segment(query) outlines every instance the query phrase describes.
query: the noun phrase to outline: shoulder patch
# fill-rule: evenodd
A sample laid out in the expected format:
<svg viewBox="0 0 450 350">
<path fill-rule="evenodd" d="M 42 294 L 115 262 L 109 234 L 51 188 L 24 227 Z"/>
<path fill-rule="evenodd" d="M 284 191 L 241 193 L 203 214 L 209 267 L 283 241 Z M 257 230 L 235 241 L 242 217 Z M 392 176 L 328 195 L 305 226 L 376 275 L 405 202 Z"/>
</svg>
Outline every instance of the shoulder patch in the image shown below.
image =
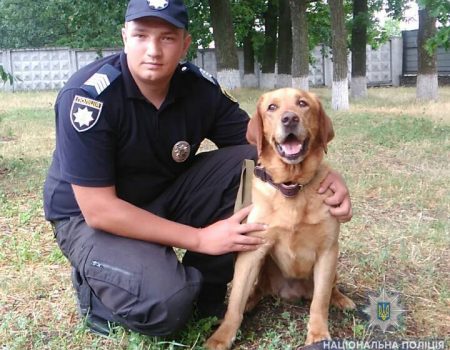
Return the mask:
<svg viewBox="0 0 450 350">
<path fill-rule="evenodd" d="M 109 64 L 105 64 L 82 85 L 81 88 L 88 93 L 91 97 L 96 98 L 105 90 L 109 87 L 108 86 L 121 75 L 121 72 Z"/>
<path fill-rule="evenodd" d="M 103 105 L 103 102 L 98 101 L 85 97 L 75 95 L 71 108 L 70 113 L 70 117 L 72 125 L 76 131 L 81 132 L 86 131 L 90 129 L 96 124 L 99 119 Z"/>
<path fill-rule="evenodd" d="M 182 72 L 191 72 L 198 76 L 203 78 L 209 81 L 215 85 L 219 85 L 217 81 L 210 73 L 199 67 L 189 62 L 185 62 L 187 63 L 182 64 L 181 69 Z"/>
<path fill-rule="evenodd" d="M 236 98 L 232 95 L 225 89 L 222 87 L 221 86 L 221 90 L 224 95 L 233 102 L 237 103 L 238 102 Z"/>
</svg>

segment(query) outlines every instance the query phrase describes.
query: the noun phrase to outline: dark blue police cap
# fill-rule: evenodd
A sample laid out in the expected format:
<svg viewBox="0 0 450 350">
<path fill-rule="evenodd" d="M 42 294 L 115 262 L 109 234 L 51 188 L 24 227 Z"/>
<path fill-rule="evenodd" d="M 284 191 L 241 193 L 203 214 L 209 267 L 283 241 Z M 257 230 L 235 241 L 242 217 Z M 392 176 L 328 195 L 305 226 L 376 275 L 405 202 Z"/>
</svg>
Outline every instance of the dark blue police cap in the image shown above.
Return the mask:
<svg viewBox="0 0 450 350">
<path fill-rule="evenodd" d="M 157 17 L 166 21 L 179 28 L 188 29 L 188 16 L 186 8 L 182 0 L 131 0 L 128 5 L 125 17 L 125 21 L 130 21 L 145 17 Z"/>
</svg>

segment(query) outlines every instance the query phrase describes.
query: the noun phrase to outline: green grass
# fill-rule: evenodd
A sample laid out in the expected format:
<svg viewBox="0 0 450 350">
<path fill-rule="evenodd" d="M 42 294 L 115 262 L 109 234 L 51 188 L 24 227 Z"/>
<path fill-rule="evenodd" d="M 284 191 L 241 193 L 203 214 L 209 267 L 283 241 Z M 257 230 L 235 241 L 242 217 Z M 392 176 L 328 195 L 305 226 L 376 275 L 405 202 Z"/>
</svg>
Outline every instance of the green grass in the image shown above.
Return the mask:
<svg viewBox="0 0 450 350">
<path fill-rule="evenodd" d="M 336 136 L 329 146 L 327 161 L 344 175 L 351 192 L 354 214 L 352 221 L 342 226 L 339 271 L 340 285 L 358 304 L 358 311 L 345 313 L 332 308 L 330 312 L 330 331 L 335 338 L 371 339 L 384 337 L 403 338 L 448 337 L 450 326 L 450 220 L 450 171 L 449 166 L 450 144 L 450 88 L 440 88 L 440 103 L 416 103 L 414 89 L 404 88 L 369 89 L 369 99 L 352 102 L 349 112 L 332 112 L 330 108 L 330 91 L 325 89 L 314 89 L 333 121 Z M 42 205 L 42 186 L 54 146 L 54 124 L 53 105 L 56 92 L 0 94 L 0 237 L 0 348 L 12 349 L 198 349 L 212 330 L 212 321 L 191 322 L 181 334 L 171 338 L 151 338 L 119 328 L 108 338 L 92 335 L 77 317 L 69 275 L 70 266 L 55 244 L 50 226 L 44 221 Z M 304 301 L 292 305 L 268 297 L 254 311 L 246 316 L 236 341 L 236 349 L 295 349 L 305 341 L 309 303 Z M 377 294 L 382 288 L 400 295 L 401 304 L 406 310 L 401 328 L 386 334 L 366 327 L 368 323 L 361 310 L 368 306 L 368 295 Z M 232 92 L 245 110 L 252 114 L 261 91 L 243 89 Z"/>
</svg>

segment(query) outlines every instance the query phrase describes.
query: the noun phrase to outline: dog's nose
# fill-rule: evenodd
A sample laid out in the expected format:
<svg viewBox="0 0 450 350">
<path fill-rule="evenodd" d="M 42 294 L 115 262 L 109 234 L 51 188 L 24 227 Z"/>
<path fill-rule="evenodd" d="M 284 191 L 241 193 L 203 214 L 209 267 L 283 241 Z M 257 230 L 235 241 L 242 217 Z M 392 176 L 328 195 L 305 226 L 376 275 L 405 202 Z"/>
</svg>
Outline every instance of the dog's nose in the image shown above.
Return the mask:
<svg viewBox="0 0 450 350">
<path fill-rule="evenodd" d="M 291 112 L 284 112 L 282 116 L 281 121 L 284 126 L 289 127 L 296 126 L 299 122 L 299 118 L 295 113 Z"/>
</svg>

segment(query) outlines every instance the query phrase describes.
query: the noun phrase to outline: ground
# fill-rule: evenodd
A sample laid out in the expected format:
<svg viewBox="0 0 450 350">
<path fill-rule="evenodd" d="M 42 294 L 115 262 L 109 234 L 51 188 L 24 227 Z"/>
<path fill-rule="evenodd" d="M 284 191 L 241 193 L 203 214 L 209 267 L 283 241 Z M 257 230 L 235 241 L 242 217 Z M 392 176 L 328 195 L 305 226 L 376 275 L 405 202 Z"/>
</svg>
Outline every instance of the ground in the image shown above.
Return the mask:
<svg viewBox="0 0 450 350">
<path fill-rule="evenodd" d="M 336 136 L 329 146 L 327 161 L 344 176 L 350 189 L 354 211 L 354 220 L 342 226 L 340 241 L 341 251 L 339 265 L 340 286 L 358 305 L 358 311 L 345 313 L 332 309 L 330 315 L 331 333 L 334 338 L 372 339 L 385 337 L 399 339 L 450 337 L 450 276 L 449 255 L 450 171 L 449 167 L 450 143 L 450 88 L 440 88 L 440 101 L 436 103 L 416 103 L 414 88 L 369 88 L 369 99 L 351 102 L 350 111 L 336 113 L 330 110 L 330 92 L 326 89 L 315 89 L 333 121 Z M 56 246 L 50 226 L 43 220 L 42 203 L 42 186 L 54 146 L 54 127 L 53 104 L 57 92 L 35 93 L 0 93 L 0 120 L 0 345 L 2 349 L 172 349 L 184 348 L 198 349 L 211 330 L 211 320 L 191 323 L 181 335 L 167 339 L 145 337 L 119 328 L 109 339 L 89 334 L 77 315 L 69 277 L 70 267 Z M 295 349 L 304 342 L 309 304 L 303 301 L 293 305 L 269 298 L 263 301 L 254 312 L 246 317 L 236 342 L 236 349 Z M 399 328 L 391 328 L 385 333 L 368 326 L 368 319 L 363 310 L 370 305 L 369 296 L 378 296 L 382 288 L 393 295 L 399 295 L 399 302 L 406 311 L 401 315 Z M 260 91 L 243 89 L 232 92 L 246 111 L 253 114 Z M 207 142 L 202 149 L 213 147 Z"/>
</svg>

